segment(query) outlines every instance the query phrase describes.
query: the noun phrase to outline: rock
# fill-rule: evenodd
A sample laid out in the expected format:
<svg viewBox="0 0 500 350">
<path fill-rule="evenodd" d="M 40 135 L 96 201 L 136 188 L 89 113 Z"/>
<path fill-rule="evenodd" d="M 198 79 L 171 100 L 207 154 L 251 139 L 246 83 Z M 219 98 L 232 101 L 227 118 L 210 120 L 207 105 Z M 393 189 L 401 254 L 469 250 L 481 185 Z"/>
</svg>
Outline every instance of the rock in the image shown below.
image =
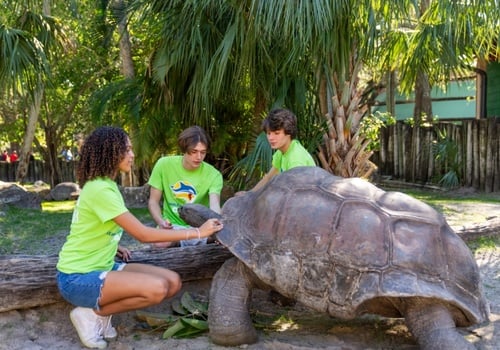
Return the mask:
<svg viewBox="0 0 500 350">
<path fill-rule="evenodd" d="M 124 199 L 127 208 L 144 208 L 148 206 L 148 202 L 150 189 L 150 186 L 146 184 L 146 185 L 139 187 L 124 187 L 120 186 L 120 190 Z"/>
<path fill-rule="evenodd" d="M 50 192 L 48 197 L 53 200 L 57 201 L 70 200 L 75 199 L 79 196 L 80 188 L 78 184 L 71 182 L 63 182 L 56 185 Z"/>
<path fill-rule="evenodd" d="M 5 205 L 11 205 L 19 208 L 28 209 L 34 209 L 41 210 L 41 200 L 39 196 L 35 194 L 29 192 L 22 187 L 14 183 L 8 183 L 0 181 L 0 206 Z"/>
</svg>

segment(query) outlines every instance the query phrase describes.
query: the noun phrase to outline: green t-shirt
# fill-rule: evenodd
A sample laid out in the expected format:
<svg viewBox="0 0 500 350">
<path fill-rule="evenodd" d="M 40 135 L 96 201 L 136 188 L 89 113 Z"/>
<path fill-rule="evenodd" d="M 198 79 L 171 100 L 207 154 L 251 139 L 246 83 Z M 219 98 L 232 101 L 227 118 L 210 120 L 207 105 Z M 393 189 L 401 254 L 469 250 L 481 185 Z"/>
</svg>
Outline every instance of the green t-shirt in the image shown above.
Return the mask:
<svg viewBox="0 0 500 350">
<path fill-rule="evenodd" d="M 298 140 L 294 139 L 287 150 L 284 154 L 279 150 L 276 151 L 273 156 L 272 163 L 273 167 L 279 171 L 279 172 L 283 172 L 299 166 L 316 166 L 313 158 L 307 150 L 302 146 Z"/>
<path fill-rule="evenodd" d="M 81 191 L 74 210 L 69 234 L 59 254 L 59 260 L 56 268 L 63 273 L 86 273 L 92 271 L 107 271 L 111 270 L 122 234 L 124 230 L 113 221 L 114 218 L 128 211 L 116 182 L 108 178 L 99 178 L 86 183 Z"/>
<path fill-rule="evenodd" d="M 154 166 L 148 184 L 151 186 L 163 192 L 163 218 L 169 220 L 172 224 L 182 226 L 189 226 L 178 216 L 178 208 L 187 203 L 197 203 L 209 207 L 209 194 L 220 194 L 223 184 L 222 174 L 214 167 L 203 161 L 199 168 L 191 171 L 185 169 L 182 165 L 183 156 L 167 156 L 159 159 Z"/>
</svg>

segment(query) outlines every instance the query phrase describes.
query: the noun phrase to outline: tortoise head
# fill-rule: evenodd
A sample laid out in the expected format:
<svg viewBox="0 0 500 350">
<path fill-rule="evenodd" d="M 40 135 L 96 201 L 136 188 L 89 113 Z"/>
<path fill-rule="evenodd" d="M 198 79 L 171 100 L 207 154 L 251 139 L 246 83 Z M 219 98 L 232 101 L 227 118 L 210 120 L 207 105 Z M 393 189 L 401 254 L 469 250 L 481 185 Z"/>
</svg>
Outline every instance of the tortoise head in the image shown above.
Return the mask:
<svg viewBox="0 0 500 350">
<path fill-rule="evenodd" d="M 205 221 L 211 218 L 221 218 L 221 215 L 220 215 L 206 206 L 199 204 L 188 203 L 179 208 L 178 212 L 180 216 L 185 222 L 194 227 L 198 227 L 202 225 Z"/>
</svg>

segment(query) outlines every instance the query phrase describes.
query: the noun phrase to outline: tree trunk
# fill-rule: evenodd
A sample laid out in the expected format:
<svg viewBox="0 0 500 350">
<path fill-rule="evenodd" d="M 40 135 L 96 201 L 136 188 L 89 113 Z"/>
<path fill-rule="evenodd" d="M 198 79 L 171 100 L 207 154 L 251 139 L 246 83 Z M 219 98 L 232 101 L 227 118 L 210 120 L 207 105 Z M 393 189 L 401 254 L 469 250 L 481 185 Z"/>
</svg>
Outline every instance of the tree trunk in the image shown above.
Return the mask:
<svg viewBox="0 0 500 350">
<path fill-rule="evenodd" d="M 415 84 L 415 98 L 414 115 L 415 125 L 420 126 L 424 122 L 432 122 L 433 115 L 432 110 L 431 88 L 429 82 L 428 76 L 422 72 L 417 73 L 417 80 Z"/>
<path fill-rule="evenodd" d="M 58 255 L 44 256 L 40 255 L 34 256 L 20 255 L 0 256 L 0 312 L 18 309 L 23 309 L 55 303 L 63 300 L 58 291 L 55 278 Z M 219 268 L 232 255 L 224 246 L 211 244 L 202 246 L 178 248 L 143 250 L 133 251 L 131 263 L 144 263 L 168 268 L 179 273 L 183 281 L 211 278 Z"/>
<path fill-rule="evenodd" d="M 28 124 L 27 125 L 22 147 L 20 153 L 16 177 L 16 181 L 23 183 L 28 171 L 29 161 L 35 132 L 41 107 L 41 103 L 44 91 L 43 85 L 40 85 L 38 89 L 34 92 L 33 97 L 33 102 L 30 108 Z"/>
<path fill-rule="evenodd" d="M 111 5 L 115 19 L 117 20 L 118 26 L 118 31 L 120 38 L 119 43 L 120 55 L 122 62 L 122 73 L 126 79 L 135 79 L 135 71 L 132 56 L 132 52 L 130 38 L 127 25 L 127 18 L 126 5 L 123 0 L 114 0 Z M 121 185 L 125 187 L 129 187 L 134 185 L 134 168 L 129 173 L 121 173 Z M 135 132 L 135 126 L 132 126 L 131 133 L 132 139 Z"/>
<path fill-rule="evenodd" d="M 54 188 L 55 186 L 63 181 L 61 168 L 59 164 L 58 157 L 59 151 L 57 147 L 60 145 L 54 125 L 49 126 L 41 121 L 39 123 L 43 124 L 46 138 L 47 151 L 44 154 L 45 165 L 49 170 L 50 181 L 49 184 L 51 188 Z"/>
<path fill-rule="evenodd" d="M 395 109 L 395 93 L 397 85 L 397 80 L 396 73 L 393 69 L 391 71 L 387 73 L 386 95 L 386 104 L 387 112 L 391 114 L 392 116 L 396 116 Z"/>
<path fill-rule="evenodd" d="M 481 237 L 491 237 L 500 235 L 500 218 L 496 218 L 480 223 L 476 223 L 461 227 L 455 226 L 452 227 L 459 236 L 465 241 L 471 241 Z"/>
<path fill-rule="evenodd" d="M 39 116 L 40 114 L 42 99 L 45 91 L 43 82 L 39 82 L 33 93 L 33 102 L 30 107 L 29 118 L 20 154 L 16 177 L 16 181 L 23 183 L 28 171 L 30 156 L 32 153 L 32 145 L 35 134 Z M 50 16 L 51 14 L 50 0 L 43 0 L 42 9 L 44 16 Z"/>
</svg>

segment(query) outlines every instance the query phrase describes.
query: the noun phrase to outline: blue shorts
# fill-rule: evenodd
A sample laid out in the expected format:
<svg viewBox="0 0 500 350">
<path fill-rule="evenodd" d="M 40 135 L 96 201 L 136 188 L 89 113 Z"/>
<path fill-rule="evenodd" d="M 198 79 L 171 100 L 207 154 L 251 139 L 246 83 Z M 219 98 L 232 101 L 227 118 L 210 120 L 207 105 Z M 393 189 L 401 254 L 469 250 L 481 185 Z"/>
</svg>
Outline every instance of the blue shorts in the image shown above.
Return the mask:
<svg viewBox="0 0 500 350">
<path fill-rule="evenodd" d="M 101 294 L 101 290 L 108 271 L 94 271 L 87 273 L 74 273 L 68 274 L 58 271 L 57 272 L 56 277 L 59 291 L 63 298 L 70 303 L 76 306 L 91 308 L 99 310 L 99 301 Z M 111 271 L 121 271 L 127 265 L 124 263 L 115 263 Z"/>
</svg>

